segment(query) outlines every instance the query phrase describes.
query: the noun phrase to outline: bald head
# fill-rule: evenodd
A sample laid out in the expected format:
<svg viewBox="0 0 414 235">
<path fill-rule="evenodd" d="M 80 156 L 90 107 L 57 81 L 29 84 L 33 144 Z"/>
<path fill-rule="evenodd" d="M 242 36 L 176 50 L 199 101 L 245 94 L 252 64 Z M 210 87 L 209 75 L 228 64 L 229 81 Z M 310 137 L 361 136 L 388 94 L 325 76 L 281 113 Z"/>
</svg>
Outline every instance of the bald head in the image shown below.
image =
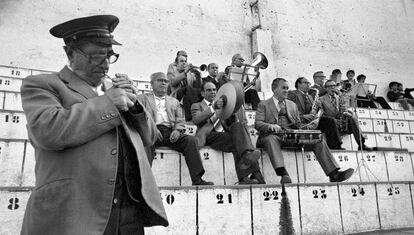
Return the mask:
<svg viewBox="0 0 414 235">
<path fill-rule="evenodd" d="M 238 54 L 233 55 L 232 60 L 232 65 L 236 66 L 237 67 L 241 67 L 243 64 L 245 60 L 244 59 L 240 53 L 236 53 Z"/>
</svg>

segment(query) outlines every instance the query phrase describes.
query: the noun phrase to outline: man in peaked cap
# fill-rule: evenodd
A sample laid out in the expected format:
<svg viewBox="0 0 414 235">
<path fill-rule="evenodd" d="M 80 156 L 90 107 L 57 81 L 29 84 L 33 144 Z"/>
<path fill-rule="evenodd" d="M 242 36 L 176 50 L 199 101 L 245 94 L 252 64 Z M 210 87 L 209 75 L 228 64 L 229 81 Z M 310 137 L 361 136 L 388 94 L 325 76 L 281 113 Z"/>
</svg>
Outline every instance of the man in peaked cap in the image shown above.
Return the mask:
<svg viewBox="0 0 414 235">
<path fill-rule="evenodd" d="M 36 162 L 36 184 L 27 204 L 21 234 L 144 234 L 143 226 L 168 225 L 164 208 L 144 148 L 154 143 L 156 139 L 156 128 L 153 120 L 136 98 L 135 89 L 126 75 L 119 75 L 110 82 L 104 80 L 110 64 L 115 62 L 119 55 L 113 51 L 112 45 L 120 45 L 111 34 L 119 22 L 117 16 L 107 15 L 100 15 L 75 19 L 55 26 L 49 31 L 54 37 L 63 38 L 65 44 L 64 48 L 69 62 L 59 73 L 30 76 L 24 80 L 21 89 L 23 108 L 25 112 L 29 137 L 35 150 Z"/>
</svg>

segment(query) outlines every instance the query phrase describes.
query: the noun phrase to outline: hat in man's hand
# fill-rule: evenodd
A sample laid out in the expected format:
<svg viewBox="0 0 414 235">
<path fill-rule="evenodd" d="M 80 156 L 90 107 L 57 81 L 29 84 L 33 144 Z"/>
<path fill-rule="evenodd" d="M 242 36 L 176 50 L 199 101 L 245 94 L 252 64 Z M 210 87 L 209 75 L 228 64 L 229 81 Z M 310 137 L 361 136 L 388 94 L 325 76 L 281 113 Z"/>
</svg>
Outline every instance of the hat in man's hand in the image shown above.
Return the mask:
<svg viewBox="0 0 414 235">
<path fill-rule="evenodd" d="M 111 34 L 119 23 L 119 18 L 113 15 L 96 15 L 92 16 L 74 19 L 57 25 L 50 29 L 50 33 L 54 36 L 58 38 L 63 38 L 65 43 L 66 44 L 73 41 L 78 41 L 82 40 L 99 43 L 111 45 L 122 45 L 114 40 Z"/>
</svg>

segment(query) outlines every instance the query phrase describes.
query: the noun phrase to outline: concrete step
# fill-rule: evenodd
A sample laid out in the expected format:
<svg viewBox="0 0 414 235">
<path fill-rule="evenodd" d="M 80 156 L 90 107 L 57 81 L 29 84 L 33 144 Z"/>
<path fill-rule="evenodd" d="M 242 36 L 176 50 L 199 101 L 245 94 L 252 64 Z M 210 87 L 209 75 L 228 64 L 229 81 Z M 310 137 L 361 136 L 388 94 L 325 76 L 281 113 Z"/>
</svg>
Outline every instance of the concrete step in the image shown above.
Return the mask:
<svg viewBox="0 0 414 235">
<path fill-rule="evenodd" d="M 193 187 L 161 187 L 161 195 L 170 223 L 169 228 L 159 227 L 146 228 L 146 234 L 198 234 L 242 234 L 277 234 L 288 226 L 292 226 L 296 234 L 335 234 L 352 233 L 384 229 L 414 227 L 412 186 L 412 182 L 403 182 L 387 183 L 382 183 L 300 184 L 291 184 L 286 187 L 288 203 L 282 200 L 282 187 L 278 185 L 235 186 Z M 22 221 L 24 211 L 30 192 L 27 188 L 13 187 L 15 188 L 0 188 L 0 234 L 18 234 Z M 280 226 L 281 210 L 281 205 L 290 207 L 291 221 Z M 284 210 L 282 217 L 287 214 Z"/>
</svg>

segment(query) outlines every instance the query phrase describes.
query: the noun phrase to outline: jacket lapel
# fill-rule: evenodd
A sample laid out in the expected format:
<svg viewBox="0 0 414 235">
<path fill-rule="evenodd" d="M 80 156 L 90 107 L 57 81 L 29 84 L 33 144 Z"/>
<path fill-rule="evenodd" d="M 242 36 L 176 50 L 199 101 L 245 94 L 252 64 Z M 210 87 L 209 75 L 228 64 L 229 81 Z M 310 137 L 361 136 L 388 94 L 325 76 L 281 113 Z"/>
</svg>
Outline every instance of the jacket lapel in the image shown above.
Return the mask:
<svg viewBox="0 0 414 235">
<path fill-rule="evenodd" d="M 156 120 L 156 111 L 157 109 L 155 101 L 155 95 L 153 93 L 149 93 L 147 97 L 148 97 L 148 101 L 150 106 L 151 114 L 154 120 L 155 122 Z"/>
<path fill-rule="evenodd" d="M 307 94 L 302 94 L 300 91 L 296 90 L 296 97 L 297 95 L 301 108 L 300 106 L 300 110 L 304 111 L 306 109 L 304 99 L 304 95 L 305 95 Z"/>
<path fill-rule="evenodd" d="M 171 104 L 172 103 L 171 101 L 171 97 L 167 96 L 166 97 L 165 104 L 166 106 L 166 110 L 169 120 L 174 123 L 175 126 L 175 119 L 176 121 L 175 114 L 174 116 L 172 110 L 173 108 Z"/>
<path fill-rule="evenodd" d="M 85 97 L 87 99 L 93 98 L 93 97 L 97 96 L 97 95 L 88 84 L 77 76 L 66 66 L 59 72 L 59 76 L 61 80 L 66 81 L 68 87 Z"/>
<path fill-rule="evenodd" d="M 278 113 L 275 102 L 274 102 L 273 98 L 269 98 L 271 99 L 268 99 L 268 105 L 271 112 L 273 114 L 277 124 L 278 120 Z"/>
</svg>

